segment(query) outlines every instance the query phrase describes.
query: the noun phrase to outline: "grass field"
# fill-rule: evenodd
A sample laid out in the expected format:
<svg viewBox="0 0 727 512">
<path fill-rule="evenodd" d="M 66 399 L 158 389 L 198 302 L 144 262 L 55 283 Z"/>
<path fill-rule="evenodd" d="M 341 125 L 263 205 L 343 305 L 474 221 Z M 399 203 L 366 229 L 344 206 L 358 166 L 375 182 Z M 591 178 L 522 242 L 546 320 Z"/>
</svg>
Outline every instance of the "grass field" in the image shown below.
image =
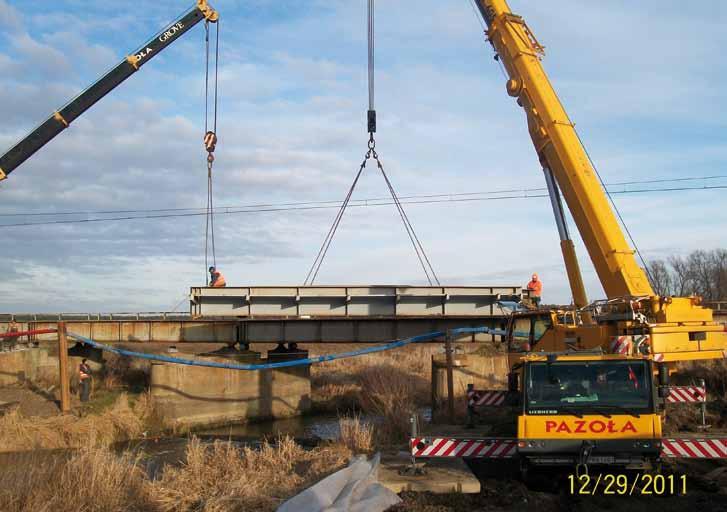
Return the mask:
<svg viewBox="0 0 727 512">
<path fill-rule="evenodd" d="M 183 464 L 166 466 L 151 479 L 138 455 L 130 451 L 116 451 L 111 447 L 119 441 L 144 437 L 160 430 L 161 425 L 145 387 L 148 383 L 148 366 L 110 357 L 106 372 L 97 379 L 92 403 L 76 409 L 76 416 L 27 417 L 14 409 L 0 418 L 0 509 L 7 512 L 100 510 L 107 511 L 223 511 L 274 510 L 281 502 L 346 464 L 352 454 L 401 449 L 409 431 L 409 417 L 430 403 L 431 355 L 442 348 L 435 345 L 423 345 L 320 364 L 311 369 L 314 408 L 316 412 L 339 413 L 340 439 L 306 450 L 289 438 L 280 438 L 253 450 L 231 442 L 203 442 L 191 436 Z M 559 498 L 533 493 L 519 484 L 495 482 L 478 497 L 437 497 L 404 492 L 405 502 L 397 510 L 458 510 L 487 509 L 500 493 L 500 485 L 508 485 L 516 491 L 519 506 L 528 506 L 539 500 L 543 510 L 559 510 L 564 506 Z M 687 383 L 704 377 L 712 399 L 708 419 L 716 427 L 725 427 L 724 405 L 727 401 L 727 364 L 720 362 L 682 364 L 674 383 Z M 697 414 L 693 405 L 672 410 L 666 426 L 669 431 L 684 430 Z M 318 345 L 305 346 L 314 355 L 345 351 L 361 345 Z M 360 419 L 371 416 L 383 419 L 374 426 Z M 49 383 L 38 383 L 39 389 Z"/>
</svg>

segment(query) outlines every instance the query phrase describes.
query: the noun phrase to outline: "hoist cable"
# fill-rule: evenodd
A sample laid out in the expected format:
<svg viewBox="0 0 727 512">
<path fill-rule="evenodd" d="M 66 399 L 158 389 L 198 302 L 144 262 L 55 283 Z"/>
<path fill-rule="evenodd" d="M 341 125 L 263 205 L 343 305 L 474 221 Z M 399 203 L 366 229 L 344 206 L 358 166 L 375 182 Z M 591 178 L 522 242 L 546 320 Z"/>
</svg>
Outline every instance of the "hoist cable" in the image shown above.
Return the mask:
<svg viewBox="0 0 727 512">
<path fill-rule="evenodd" d="M 569 118 L 569 121 L 573 127 L 573 130 L 594 170 L 603 190 L 607 196 L 614 210 L 634 248 L 637 255 L 643 266 L 643 269 L 650 283 L 654 283 L 654 281 L 648 266 L 639 249 L 613 198 L 610 192 L 607 188 L 595 164 L 575 127 L 575 125 Z"/>
<path fill-rule="evenodd" d="M 210 56 L 209 45 L 209 24 L 207 21 L 205 24 L 205 124 L 204 129 L 206 134 L 208 131 L 209 107 L 209 60 Z"/>
<path fill-rule="evenodd" d="M 205 22 L 205 134 L 204 141 L 207 153 L 207 197 L 205 239 L 205 282 L 209 286 L 209 276 L 207 272 L 210 261 L 210 248 L 212 265 L 216 268 L 216 250 L 214 230 L 213 173 L 214 153 L 217 141 L 218 78 L 219 72 L 219 22 L 216 22 L 214 75 L 212 117 L 212 131 L 210 127 L 210 35 L 209 22 Z"/>
<path fill-rule="evenodd" d="M 369 121 L 368 125 L 369 135 L 369 150 L 363 165 L 371 156 L 375 159 L 378 167 L 384 178 L 395 205 L 404 225 L 405 229 L 428 281 L 431 286 L 433 278 L 439 285 L 439 281 L 427 255 L 387 175 L 375 149 L 374 133 L 376 129 L 375 96 L 375 0 L 368 0 L 367 4 L 368 8 L 367 24 L 368 28 L 368 82 L 369 104 Z"/>
<path fill-rule="evenodd" d="M 653 283 L 654 281 L 648 266 L 617 206 L 613 198 L 611 193 L 607 188 L 588 150 L 575 127 L 575 125 L 569 118 L 568 121 L 573 128 L 573 130 L 591 165 L 594 170 L 603 190 L 612 206 L 618 219 L 627 235 L 641 263 L 649 281 Z M 507 80 L 509 77 L 493 44 L 493 49 L 495 52 L 495 59 Z"/>
<path fill-rule="evenodd" d="M 215 245 L 214 222 L 214 212 L 213 197 L 212 174 L 212 167 L 210 163 L 208 175 L 208 202 L 210 225 L 210 232 L 212 255 L 213 266 L 217 267 L 216 266 L 216 250 Z"/>
<path fill-rule="evenodd" d="M 375 78 L 374 74 L 375 66 L 375 20 L 374 16 L 375 8 L 375 0 L 368 0 L 368 82 L 369 104 L 369 110 L 375 110 Z"/>
<path fill-rule="evenodd" d="M 470 0 L 470 7 L 471 7 L 476 18 L 483 30 L 483 32 L 486 32 L 487 28 L 480 14 L 477 9 L 476 4 L 475 5 L 476 0 Z"/>
<path fill-rule="evenodd" d="M 429 284 L 433 284 L 432 278 L 439 285 L 439 281 L 428 257 L 393 187 L 375 150 L 374 133 L 376 129 L 375 96 L 375 79 L 374 75 L 375 65 L 375 0 L 368 0 L 367 24 L 368 32 L 368 93 L 369 97 L 368 124 L 369 139 L 368 144 L 368 150 L 348 192 L 305 278 L 304 285 L 310 285 L 314 284 L 335 235 L 350 201 L 352 194 L 369 159 L 375 159 L 378 167 L 381 172 L 415 252 Z"/>
<path fill-rule="evenodd" d="M 213 131 L 217 134 L 217 118 L 218 96 L 218 77 L 219 49 L 219 40 L 220 24 L 219 20 L 215 23 L 216 25 L 215 61 L 215 74 L 214 97 L 214 114 Z"/>
<path fill-rule="evenodd" d="M 209 244 L 209 221 L 210 217 L 209 212 L 209 185 L 208 183 L 207 202 L 207 210 L 205 214 L 206 221 L 205 230 L 205 282 L 207 286 L 209 283 L 209 276 L 207 271 L 209 264 L 208 260 L 209 250 L 208 248 Z"/>
</svg>

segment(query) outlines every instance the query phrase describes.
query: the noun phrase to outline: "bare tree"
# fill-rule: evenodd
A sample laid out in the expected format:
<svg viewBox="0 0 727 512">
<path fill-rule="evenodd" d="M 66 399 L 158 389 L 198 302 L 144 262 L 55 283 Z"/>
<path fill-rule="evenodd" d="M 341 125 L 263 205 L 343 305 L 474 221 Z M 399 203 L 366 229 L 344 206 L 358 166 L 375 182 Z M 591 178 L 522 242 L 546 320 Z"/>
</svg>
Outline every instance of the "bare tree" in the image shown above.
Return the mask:
<svg viewBox="0 0 727 512">
<path fill-rule="evenodd" d="M 652 287 L 659 296 L 667 296 L 672 294 L 673 287 L 672 282 L 672 274 L 666 263 L 662 260 L 654 260 L 648 264 L 649 275 Z"/>
<path fill-rule="evenodd" d="M 727 298 L 727 250 L 723 249 L 718 249 L 710 252 L 710 264 L 712 268 L 713 300 L 721 300 Z"/>
<path fill-rule="evenodd" d="M 711 251 L 697 250 L 685 257 L 674 255 L 670 256 L 666 262 L 662 260 L 655 260 L 649 263 L 648 267 L 652 286 L 657 294 L 679 296 L 699 295 L 708 301 L 723 300 L 727 299 L 727 249 L 716 249 Z"/>
<path fill-rule="evenodd" d="M 667 261 L 671 267 L 672 275 L 672 294 L 676 296 L 685 296 L 690 293 L 688 290 L 690 285 L 691 275 L 686 260 L 678 256 L 670 256 Z"/>
</svg>

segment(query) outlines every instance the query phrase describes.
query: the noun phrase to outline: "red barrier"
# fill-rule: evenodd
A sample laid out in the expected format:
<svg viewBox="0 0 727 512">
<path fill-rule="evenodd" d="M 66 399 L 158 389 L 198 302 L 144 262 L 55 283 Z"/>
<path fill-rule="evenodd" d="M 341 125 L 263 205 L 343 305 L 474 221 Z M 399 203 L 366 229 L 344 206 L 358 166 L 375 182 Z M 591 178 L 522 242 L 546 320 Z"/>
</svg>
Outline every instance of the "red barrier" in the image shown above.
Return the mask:
<svg viewBox="0 0 727 512">
<path fill-rule="evenodd" d="M 29 335 L 44 334 L 56 333 L 58 329 L 40 329 L 36 330 L 24 331 L 12 332 L 0 333 L 0 338 L 17 337 Z"/>
</svg>

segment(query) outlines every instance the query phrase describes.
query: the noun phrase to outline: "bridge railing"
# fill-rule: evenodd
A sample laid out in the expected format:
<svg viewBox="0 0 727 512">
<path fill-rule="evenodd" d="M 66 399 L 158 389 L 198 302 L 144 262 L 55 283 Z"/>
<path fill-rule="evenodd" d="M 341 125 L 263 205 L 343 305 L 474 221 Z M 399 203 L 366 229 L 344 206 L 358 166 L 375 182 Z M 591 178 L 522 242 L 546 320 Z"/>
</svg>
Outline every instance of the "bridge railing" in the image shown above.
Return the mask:
<svg viewBox="0 0 727 512">
<path fill-rule="evenodd" d="M 42 322 L 65 321 L 129 321 L 138 320 L 142 321 L 161 320 L 184 320 L 191 319 L 191 314 L 188 312 L 118 312 L 112 313 L 107 313 L 0 313 L 0 322 L 9 322 L 14 320 L 17 322 Z"/>
<path fill-rule="evenodd" d="M 704 305 L 712 309 L 716 312 L 727 314 L 727 301 L 706 301 Z"/>
</svg>

